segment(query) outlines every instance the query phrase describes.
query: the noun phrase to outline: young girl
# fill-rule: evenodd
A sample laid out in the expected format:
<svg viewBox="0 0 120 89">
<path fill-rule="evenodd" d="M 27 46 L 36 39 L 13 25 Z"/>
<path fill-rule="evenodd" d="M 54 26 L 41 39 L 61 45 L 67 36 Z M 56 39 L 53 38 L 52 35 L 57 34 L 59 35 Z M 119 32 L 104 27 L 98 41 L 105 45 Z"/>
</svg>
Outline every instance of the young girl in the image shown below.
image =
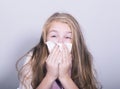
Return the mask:
<svg viewBox="0 0 120 89">
<path fill-rule="evenodd" d="M 75 18 L 71 15 L 66 13 L 55 13 L 51 16 L 50 16 L 44 25 L 42 31 L 42 36 L 41 34 L 40 42 L 32 49 L 26 54 L 27 58 L 25 63 L 19 71 L 18 74 L 19 74 L 20 84 L 19 89 L 98 89 L 98 83 L 96 79 L 94 74 L 92 61 L 92 57 L 85 44 L 83 36 L 79 25 Z M 17 64 L 17 66 L 19 62 L 18 60 Z"/>
</svg>

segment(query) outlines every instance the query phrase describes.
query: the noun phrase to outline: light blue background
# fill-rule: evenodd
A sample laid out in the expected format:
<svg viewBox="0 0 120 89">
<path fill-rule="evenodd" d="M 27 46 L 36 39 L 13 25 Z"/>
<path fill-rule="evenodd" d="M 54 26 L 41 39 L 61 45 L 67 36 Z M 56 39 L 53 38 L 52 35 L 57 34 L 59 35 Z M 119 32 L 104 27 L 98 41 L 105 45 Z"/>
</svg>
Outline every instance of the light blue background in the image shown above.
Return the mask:
<svg viewBox="0 0 120 89">
<path fill-rule="evenodd" d="M 16 89 L 19 85 L 17 77 L 17 73 L 15 68 L 15 64 L 19 57 L 20 57 L 39 42 L 40 34 L 41 36 L 41 29 L 46 19 L 52 14 L 57 11 L 63 12 L 67 12 L 73 15 L 79 22 L 82 28 L 83 33 L 88 47 L 89 49 L 93 55 L 94 59 L 94 63 L 98 73 L 98 78 L 102 84 L 103 85 L 103 89 L 120 89 L 120 35 L 120 0 L 42 0 L 44 1 L 36 0 L 0 0 L 0 89 Z"/>
</svg>

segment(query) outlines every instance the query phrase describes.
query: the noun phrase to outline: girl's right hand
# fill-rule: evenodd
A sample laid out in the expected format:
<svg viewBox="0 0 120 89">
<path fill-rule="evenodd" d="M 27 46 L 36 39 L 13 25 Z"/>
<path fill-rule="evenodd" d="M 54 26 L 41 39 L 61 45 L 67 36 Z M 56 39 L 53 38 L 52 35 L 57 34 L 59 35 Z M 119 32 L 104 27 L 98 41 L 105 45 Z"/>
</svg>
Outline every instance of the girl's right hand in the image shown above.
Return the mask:
<svg viewBox="0 0 120 89">
<path fill-rule="evenodd" d="M 58 65 L 59 65 L 58 59 L 59 61 L 61 57 L 60 49 L 59 51 L 59 47 L 57 44 L 49 55 L 46 61 L 46 63 L 47 75 L 51 77 L 51 78 L 55 80 L 56 79 L 58 78 L 59 73 L 58 69 L 59 71 L 58 67 L 59 69 Z"/>
</svg>

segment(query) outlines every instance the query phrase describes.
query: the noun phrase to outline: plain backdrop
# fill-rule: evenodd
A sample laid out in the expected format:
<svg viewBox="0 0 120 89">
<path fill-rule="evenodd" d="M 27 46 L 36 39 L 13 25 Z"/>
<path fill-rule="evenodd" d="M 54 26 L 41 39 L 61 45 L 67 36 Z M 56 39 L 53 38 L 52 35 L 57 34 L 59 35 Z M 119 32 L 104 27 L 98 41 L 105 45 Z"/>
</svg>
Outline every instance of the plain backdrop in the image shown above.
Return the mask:
<svg viewBox="0 0 120 89">
<path fill-rule="evenodd" d="M 66 12 L 72 14 L 77 20 L 80 24 L 83 32 L 86 43 L 93 56 L 94 60 L 94 65 L 96 69 L 98 74 L 98 78 L 101 83 L 103 87 L 103 89 L 120 89 L 120 35 L 120 0 L 42 0 L 0 0 L 0 89 L 15 89 L 18 87 L 19 83 L 15 66 L 16 61 L 22 56 L 30 49 L 38 43 L 40 38 L 41 33 L 41 29 L 44 23 L 49 16 L 55 12 Z"/>
</svg>

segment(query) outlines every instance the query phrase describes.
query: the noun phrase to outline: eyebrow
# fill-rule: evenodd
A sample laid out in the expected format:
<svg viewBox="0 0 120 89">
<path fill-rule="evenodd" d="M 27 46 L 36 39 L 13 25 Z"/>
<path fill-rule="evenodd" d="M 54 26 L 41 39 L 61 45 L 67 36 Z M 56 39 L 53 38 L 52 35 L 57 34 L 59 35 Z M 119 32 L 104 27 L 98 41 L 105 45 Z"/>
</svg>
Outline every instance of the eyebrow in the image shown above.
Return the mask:
<svg viewBox="0 0 120 89">
<path fill-rule="evenodd" d="M 50 32 L 48 33 L 53 32 L 59 32 L 55 30 L 52 30 L 47 32 Z M 73 33 L 71 31 L 67 32 L 66 30 L 66 33 Z"/>
<path fill-rule="evenodd" d="M 47 31 L 50 33 L 51 32 L 58 32 L 56 30 Z"/>
</svg>

